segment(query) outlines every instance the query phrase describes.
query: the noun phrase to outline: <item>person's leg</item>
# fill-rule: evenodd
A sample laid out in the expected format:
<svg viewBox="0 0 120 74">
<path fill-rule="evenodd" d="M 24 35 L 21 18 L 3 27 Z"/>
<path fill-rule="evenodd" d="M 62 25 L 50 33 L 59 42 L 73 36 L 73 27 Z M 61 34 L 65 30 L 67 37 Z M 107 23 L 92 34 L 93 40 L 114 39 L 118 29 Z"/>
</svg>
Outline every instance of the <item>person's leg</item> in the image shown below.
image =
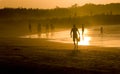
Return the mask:
<svg viewBox="0 0 120 74">
<path fill-rule="evenodd" d="M 75 40 L 75 48 L 78 48 L 78 41 L 76 37 Z"/>
<path fill-rule="evenodd" d="M 75 44 L 75 38 L 73 38 L 74 46 Z"/>
<path fill-rule="evenodd" d="M 74 44 L 75 46 L 75 42 L 74 40 Z"/>
<path fill-rule="evenodd" d="M 78 49 L 78 38 L 76 38 L 76 45 Z"/>
<path fill-rule="evenodd" d="M 75 46 L 75 40 L 73 36 L 73 41 Z"/>
</svg>

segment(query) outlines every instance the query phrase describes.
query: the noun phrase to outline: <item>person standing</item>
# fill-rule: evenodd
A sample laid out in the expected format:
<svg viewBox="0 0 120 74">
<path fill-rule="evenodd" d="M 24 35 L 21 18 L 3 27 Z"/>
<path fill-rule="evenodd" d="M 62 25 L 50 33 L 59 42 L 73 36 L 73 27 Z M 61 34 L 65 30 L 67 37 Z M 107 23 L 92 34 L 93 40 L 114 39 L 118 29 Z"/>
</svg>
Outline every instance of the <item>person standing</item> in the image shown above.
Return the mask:
<svg viewBox="0 0 120 74">
<path fill-rule="evenodd" d="M 103 27 L 100 27 L 100 33 L 102 39 L 103 37 Z"/>
<path fill-rule="evenodd" d="M 78 48 L 78 37 L 81 37 L 77 35 L 80 35 L 80 33 L 78 29 L 74 24 L 73 27 L 71 30 L 70 35 L 73 39 L 74 44 L 74 48 Z"/>
<path fill-rule="evenodd" d="M 41 37 L 41 35 L 42 29 L 41 31 L 42 27 L 41 29 L 41 24 L 38 24 L 38 36 Z"/>
<path fill-rule="evenodd" d="M 100 27 L 100 32 L 102 36 L 103 34 L 103 27 Z"/>
<path fill-rule="evenodd" d="M 82 24 L 82 38 L 84 41 L 84 24 Z"/>
<path fill-rule="evenodd" d="M 53 37 L 54 33 L 55 26 L 54 28 L 53 24 L 50 24 L 51 33 L 51 37 Z"/>
</svg>

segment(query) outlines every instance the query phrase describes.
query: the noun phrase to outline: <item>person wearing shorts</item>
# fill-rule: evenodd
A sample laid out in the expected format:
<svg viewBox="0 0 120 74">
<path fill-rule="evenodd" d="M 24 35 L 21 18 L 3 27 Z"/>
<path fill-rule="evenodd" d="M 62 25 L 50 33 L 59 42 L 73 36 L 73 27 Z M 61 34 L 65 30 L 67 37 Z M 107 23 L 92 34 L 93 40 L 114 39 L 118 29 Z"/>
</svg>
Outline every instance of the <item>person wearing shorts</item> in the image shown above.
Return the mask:
<svg viewBox="0 0 120 74">
<path fill-rule="evenodd" d="M 80 35 L 80 33 L 78 29 L 74 24 L 73 27 L 71 30 L 70 34 L 73 39 L 74 45 L 76 47 L 78 47 L 78 35 Z"/>
</svg>

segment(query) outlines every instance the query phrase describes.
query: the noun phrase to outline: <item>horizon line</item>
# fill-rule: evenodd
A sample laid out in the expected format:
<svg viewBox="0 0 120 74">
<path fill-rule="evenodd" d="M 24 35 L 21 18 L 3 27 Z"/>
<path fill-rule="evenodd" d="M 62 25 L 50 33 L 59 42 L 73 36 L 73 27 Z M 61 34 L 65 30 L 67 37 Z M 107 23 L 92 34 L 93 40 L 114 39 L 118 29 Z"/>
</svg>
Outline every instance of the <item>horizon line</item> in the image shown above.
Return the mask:
<svg viewBox="0 0 120 74">
<path fill-rule="evenodd" d="M 20 6 L 16 7 L 9 7 L 11 6 L 5 7 L 0 7 L 0 9 L 10 8 L 15 9 L 19 8 L 22 9 L 50 9 L 63 8 L 69 8 L 76 4 L 77 6 L 77 7 L 81 7 L 89 4 L 98 5 L 103 5 L 116 4 L 120 4 L 120 2 L 118 3 L 112 3 L 100 4 L 90 3 L 86 3 L 82 5 L 77 4 L 78 3 L 73 4 L 70 6 L 66 7 L 62 6 L 58 6 L 56 5 L 55 7 L 51 8 L 44 8 L 32 7 L 24 7 Z"/>
</svg>

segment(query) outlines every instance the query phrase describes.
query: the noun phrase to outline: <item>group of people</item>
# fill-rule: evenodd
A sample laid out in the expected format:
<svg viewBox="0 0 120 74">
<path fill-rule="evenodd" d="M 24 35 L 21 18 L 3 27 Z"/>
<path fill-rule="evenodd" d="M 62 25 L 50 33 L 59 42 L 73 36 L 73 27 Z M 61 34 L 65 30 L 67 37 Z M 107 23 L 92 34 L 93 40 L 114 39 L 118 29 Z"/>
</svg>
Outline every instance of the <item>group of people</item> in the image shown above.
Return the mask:
<svg viewBox="0 0 120 74">
<path fill-rule="evenodd" d="M 49 31 L 51 34 L 52 37 L 54 32 L 55 26 L 54 28 L 53 24 L 46 24 L 45 27 L 45 31 L 47 39 L 49 35 Z M 41 24 L 38 24 L 37 27 L 38 36 L 41 37 L 42 32 L 43 28 Z M 30 34 L 32 33 L 32 25 L 30 23 L 28 27 Z"/>
<path fill-rule="evenodd" d="M 82 37 L 83 41 L 84 39 L 84 24 L 82 24 L 82 34 L 81 34 L 80 33 L 78 29 L 75 24 L 74 24 L 71 30 L 70 35 L 73 39 L 74 45 L 75 50 L 77 47 L 78 49 L 78 42 L 79 42 L 81 38 L 79 37 Z M 48 39 L 49 29 L 50 27 L 51 31 L 51 37 L 53 34 L 54 27 L 53 24 L 48 25 L 47 23 L 46 26 L 46 36 Z M 39 38 L 41 36 L 42 28 L 41 24 L 38 24 L 37 29 Z M 29 26 L 29 31 L 32 32 L 32 27 L 30 23 Z M 103 27 L 102 28 L 101 26 L 100 31 L 103 35 Z M 81 35 L 82 35 L 83 36 L 79 36 Z"/>
<path fill-rule="evenodd" d="M 82 37 L 83 41 L 84 39 L 84 24 L 82 24 L 82 34 L 81 34 L 80 33 L 77 27 L 75 26 L 77 25 L 73 25 L 72 30 L 71 28 L 70 36 L 73 38 L 74 46 L 75 49 L 78 48 L 78 42 L 79 42 L 81 38 L 79 37 Z M 100 32 L 103 38 L 103 27 L 101 27 L 100 30 Z M 83 36 L 79 36 L 81 35 L 82 35 Z"/>
<path fill-rule="evenodd" d="M 72 27 L 70 34 L 73 39 L 75 49 L 76 48 L 78 48 L 78 41 L 80 41 L 80 33 L 77 27 L 75 26 L 77 25 L 73 25 L 73 29 Z M 49 27 L 51 30 L 51 35 L 53 35 L 54 26 L 51 24 L 49 26 L 47 23 L 45 27 L 46 31 L 46 36 L 48 39 L 49 31 Z M 40 36 L 41 38 L 42 29 L 42 25 L 40 24 L 38 24 L 37 29 L 39 38 Z M 30 23 L 28 27 L 29 27 L 29 32 L 32 33 L 32 25 Z M 82 25 L 82 38 L 85 38 L 83 37 L 84 33 L 84 25 Z"/>
</svg>

